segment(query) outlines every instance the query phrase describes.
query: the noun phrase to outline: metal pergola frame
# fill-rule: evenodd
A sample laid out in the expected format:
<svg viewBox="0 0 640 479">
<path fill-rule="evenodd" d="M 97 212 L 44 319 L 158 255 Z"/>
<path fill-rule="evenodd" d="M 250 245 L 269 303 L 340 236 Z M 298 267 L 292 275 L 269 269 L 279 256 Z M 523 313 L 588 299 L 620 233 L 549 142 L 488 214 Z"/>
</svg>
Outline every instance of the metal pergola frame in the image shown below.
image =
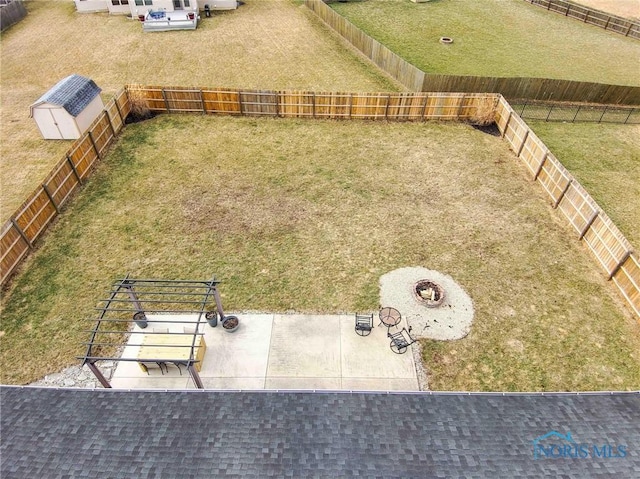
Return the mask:
<svg viewBox="0 0 640 479">
<path fill-rule="evenodd" d="M 190 348 L 189 360 L 185 364 L 197 388 L 204 388 L 196 367 L 196 338 L 205 334 L 201 331 L 207 323 L 205 316 L 207 312 L 215 311 L 221 321 L 225 317 L 217 286 L 220 282 L 215 279 L 201 281 L 191 280 L 136 279 L 127 275 L 123 278 L 115 281 L 97 308 L 98 318 L 89 320 L 95 322 L 94 327 L 86 332 L 90 334 L 89 340 L 82 344 L 86 346 L 85 355 L 77 357 L 91 370 L 103 387 L 108 388 L 112 387 L 108 380 L 94 363 L 105 360 L 119 362 L 123 361 L 140 362 L 139 358 L 101 354 L 104 348 L 116 349 L 126 345 L 131 335 L 140 334 L 162 334 L 137 330 L 133 327 L 136 313 L 143 313 L 146 324 L 158 324 L 171 322 L 160 317 L 164 314 L 190 314 L 197 315 L 195 321 L 184 321 L 185 325 L 193 325 L 196 332 L 161 333 L 179 336 L 192 336 L 191 345 L 179 344 L 168 344 L 146 345 L 151 346 L 174 348 Z M 147 359 L 150 362 L 177 362 L 173 357 Z M 147 314 L 156 315 L 153 319 L 146 317 Z"/>
</svg>

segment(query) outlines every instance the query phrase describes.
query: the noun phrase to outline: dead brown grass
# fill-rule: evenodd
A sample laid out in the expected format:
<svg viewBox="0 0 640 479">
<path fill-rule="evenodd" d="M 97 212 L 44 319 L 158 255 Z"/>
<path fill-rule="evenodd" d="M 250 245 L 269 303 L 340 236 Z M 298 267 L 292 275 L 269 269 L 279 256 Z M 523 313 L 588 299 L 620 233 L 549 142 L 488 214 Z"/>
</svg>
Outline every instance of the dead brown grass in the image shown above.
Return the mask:
<svg viewBox="0 0 640 479">
<path fill-rule="evenodd" d="M 574 0 L 580 4 L 615 15 L 636 20 L 640 19 L 640 3 L 636 0 Z"/>
<path fill-rule="evenodd" d="M 196 31 L 156 33 L 143 33 L 139 22 L 123 17 L 104 14 L 78 14 L 72 1 L 27 1 L 28 16 L 1 36 L 0 106 L 1 144 L 0 149 L 1 221 L 5 221 L 42 180 L 69 147 L 70 141 L 43 141 L 35 124 L 28 116 L 28 106 L 63 77 L 75 73 L 92 78 L 103 90 L 107 98 L 128 83 L 163 85 L 288 89 L 306 89 L 322 91 L 396 91 L 399 87 L 349 48 L 317 20 L 309 10 L 290 0 L 247 0 L 237 11 L 214 14 L 212 18 L 204 18 Z"/>
<path fill-rule="evenodd" d="M 92 307 L 113 279 L 129 272 L 136 277 L 188 278 L 219 277 L 225 308 L 230 311 L 353 312 L 378 308 L 380 276 L 399 267 L 416 265 L 448 273 L 472 296 L 476 316 L 470 336 L 457 342 L 425 342 L 425 362 L 433 389 L 474 390 L 546 390 L 637 389 L 640 382 L 640 335 L 637 323 L 625 310 L 613 286 L 601 274 L 589 254 L 500 139 L 462 124 L 298 120 L 190 115 L 164 115 L 127 127 L 117 145 L 32 257 L 3 302 L 2 382 L 27 382 L 73 363 L 86 338 L 87 318 L 96 317 Z M 15 367 L 27 348 L 41 359 Z"/>
<path fill-rule="evenodd" d="M 475 125 L 483 126 L 487 126 L 495 123 L 497 109 L 498 99 L 486 98 L 478 100 L 478 105 L 476 110 L 470 118 L 470 122 Z"/>
</svg>

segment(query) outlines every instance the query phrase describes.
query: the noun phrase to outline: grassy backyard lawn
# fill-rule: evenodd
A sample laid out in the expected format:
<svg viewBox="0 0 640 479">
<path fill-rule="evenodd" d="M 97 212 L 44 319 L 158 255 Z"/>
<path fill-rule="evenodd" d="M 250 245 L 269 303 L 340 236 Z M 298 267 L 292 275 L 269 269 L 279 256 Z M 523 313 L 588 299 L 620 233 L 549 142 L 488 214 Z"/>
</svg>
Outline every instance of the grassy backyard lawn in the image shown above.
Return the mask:
<svg viewBox="0 0 640 479">
<path fill-rule="evenodd" d="M 540 77 L 628 85 L 640 85 L 638 66 L 640 59 L 640 42 L 593 26 L 589 26 L 519 0 L 436 0 L 418 4 L 408 1 L 368 0 L 363 2 L 333 3 L 332 8 L 406 60 L 427 73 L 508 77 Z M 444 36 L 455 39 L 452 45 L 441 45 L 438 40 Z"/>
<path fill-rule="evenodd" d="M 171 86 L 232 87 L 254 89 L 306 89 L 320 91 L 396 91 L 399 87 L 371 64 L 345 46 L 344 42 L 321 24 L 312 12 L 290 0 L 248 0 L 236 11 L 213 14 L 212 18 L 203 18 L 197 30 L 156 33 L 143 33 L 141 23 L 118 15 L 77 13 L 73 1 L 27 1 L 28 17 L 0 35 L 0 128 L 0 222 L 4 222 L 43 179 L 70 146 L 70 141 L 44 141 L 29 114 L 29 106 L 61 79 L 73 73 L 91 78 L 101 87 L 106 99 L 128 83 Z"/>
<path fill-rule="evenodd" d="M 94 305 L 114 278 L 124 276 L 197 279 L 218 276 L 226 310 L 337 312 L 377 310 L 379 276 L 402 266 L 422 266 L 451 275 L 473 298 L 476 315 L 469 337 L 453 342 L 424 341 L 424 357 L 433 390 L 576 390 L 637 389 L 640 385 L 640 329 L 589 256 L 501 140 L 463 124 L 312 121 L 180 115 L 167 115 L 127 127 L 118 143 L 18 276 L 2 302 L 2 383 L 25 383 L 72 363 L 81 350 Z"/>
<path fill-rule="evenodd" d="M 635 247 L 640 247 L 640 125 L 625 125 L 582 123 L 570 124 L 527 120 L 527 122 L 550 149 L 589 192 Z"/>
</svg>

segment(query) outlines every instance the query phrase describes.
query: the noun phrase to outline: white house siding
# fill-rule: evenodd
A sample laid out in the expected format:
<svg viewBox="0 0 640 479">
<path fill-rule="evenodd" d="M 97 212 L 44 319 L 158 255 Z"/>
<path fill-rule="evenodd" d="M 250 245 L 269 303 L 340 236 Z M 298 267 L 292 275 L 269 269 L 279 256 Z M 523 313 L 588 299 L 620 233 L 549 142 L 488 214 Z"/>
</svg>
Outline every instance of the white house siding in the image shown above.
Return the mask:
<svg viewBox="0 0 640 479">
<path fill-rule="evenodd" d="M 76 10 L 80 13 L 108 12 L 112 14 L 130 15 L 130 6 L 127 4 L 122 5 L 120 1 L 115 2 L 115 6 L 111 0 L 73 0 L 76 6 Z M 135 0 L 130 0 L 128 1 L 132 2 Z"/>
<path fill-rule="evenodd" d="M 130 5 L 126 4 L 122 5 L 121 4 L 113 5 L 113 1 L 107 0 L 107 6 L 110 14 L 129 15 L 130 15 Z M 128 0 L 131 2 L 134 0 Z"/>
<path fill-rule="evenodd" d="M 108 7 L 107 3 L 111 1 L 108 0 L 75 0 L 76 10 L 81 13 L 86 13 L 103 12 L 108 11 Z"/>
</svg>

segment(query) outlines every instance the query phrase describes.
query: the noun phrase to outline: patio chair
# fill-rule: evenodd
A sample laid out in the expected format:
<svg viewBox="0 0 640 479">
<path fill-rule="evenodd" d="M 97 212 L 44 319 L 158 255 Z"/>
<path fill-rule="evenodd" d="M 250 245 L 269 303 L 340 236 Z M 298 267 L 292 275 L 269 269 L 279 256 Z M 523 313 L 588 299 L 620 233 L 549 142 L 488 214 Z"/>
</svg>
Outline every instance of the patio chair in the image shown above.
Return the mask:
<svg viewBox="0 0 640 479">
<path fill-rule="evenodd" d="M 358 335 L 362 336 L 366 336 L 370 334 L 373 327 L 373 314 L 360 314 L 356 313 L 355 318 L 355 330 Z"/>
<path fill-rule="evenodd" d="M 417 341 L 417 339 L 414 339 L 410 334 L 412 327 L 410 326 L 408 330 L 403 327 L 401 331 L 392 334 L 388 332 L 387 335 L 391 340 L 390 347 L 393 352 L 397 354 L 404 354 L 409 346 Z"/>
</svg>

